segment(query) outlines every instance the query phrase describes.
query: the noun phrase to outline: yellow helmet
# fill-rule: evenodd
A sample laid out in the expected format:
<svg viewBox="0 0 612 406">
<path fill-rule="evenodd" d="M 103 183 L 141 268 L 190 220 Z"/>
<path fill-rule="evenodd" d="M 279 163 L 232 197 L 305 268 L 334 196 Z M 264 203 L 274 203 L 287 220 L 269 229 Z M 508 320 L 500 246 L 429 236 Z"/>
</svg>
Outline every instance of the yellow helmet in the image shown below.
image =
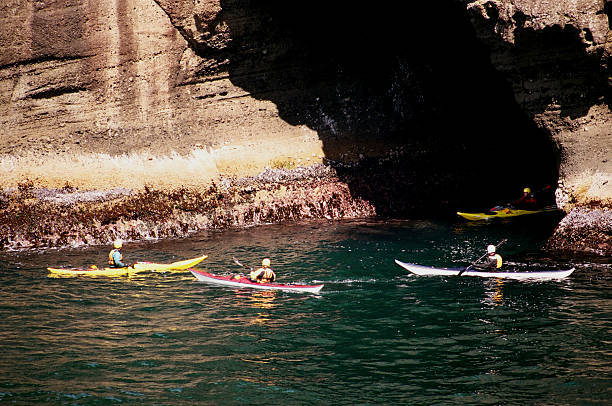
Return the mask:
<svg viewBox="0 0 612 406">
<path fill-rule="evenodd" d="M 265 266 L 269 267 L 271 263 L 269 258 L 264 258 L 262 261 L 262 266 L 266 267 Z"/>
<path fill-rule="evenodd" d="M 122 240 L 120 239 L 116 239 L 118 240 L 115 240 L 113 245 L 115 249 L 121 249 L 122 247 Z"/>
<path fill-rule="evenodd" d="M 524 188 L 523 192 L 526 193 L 531 193 L 531 189 L 529 188 Z"/>
</svg>

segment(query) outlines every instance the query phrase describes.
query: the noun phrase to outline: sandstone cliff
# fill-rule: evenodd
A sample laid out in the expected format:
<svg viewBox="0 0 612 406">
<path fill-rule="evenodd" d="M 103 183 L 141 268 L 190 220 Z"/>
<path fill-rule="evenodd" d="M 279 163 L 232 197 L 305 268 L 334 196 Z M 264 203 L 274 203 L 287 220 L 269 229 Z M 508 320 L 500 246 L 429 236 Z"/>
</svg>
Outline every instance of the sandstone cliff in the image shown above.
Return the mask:
<svg viewBox="0 0 612 406">
<path fill-rule="evenodd" d="M 526 184 L 535 189 L 550 184 L 557 186 L 557 203 L 567 212 L 583 219 L 611 207 L 610 50 L 610 2 L 586 0 L 545 3 L 533 0 L 421 2 L 406 9 L 395 2 L 361 6 L 348 1 L 295 3 L 271 0 L 259 2 L 234 0 L 180 1 L 158 0 L 42 1 L 10 0 L 0 3 L 0 186 L 7 191 L 7 203 L 20 192 L 27 196 L 32 187 L 84 191 L 126 189 L 142 194 L 145 186 L 171 195 L 178 187 L 204 194 L 214 184 L 256 175 L 266 168 L 285 170 L 324 163 L 335 172 L 324 181 L 331 186 L 324 200 L 345 206 L 342 211 L 293 210 L 305 216 L 408 215 L 418 209 L 452 213 L 455 208 L 491 204 L 514 197 Z M 574 238 L 584 242 L 589 231 L 570 221 L 551 240 L 550 248 L 586 250 L 581 246 L 566 243 Z M 586 244 L 591 251 L 610 254 L 612 220 L 603 215 L 596 242 Z M 105 229 L 110 239 L 119 219 L 109 219 Z M 190 220 L 194 229 L 218 223 Z M 483 196 L 483 185 L 496 184 L 497 190 Z M 221 206 L 241 205 L 241 198 L 230 198 Z M 147 233 L 135 226 L 131 227 L 132 239 Z M 303 181 L 303 190 L 312 191 L 316 184 Z"/>
</svg>

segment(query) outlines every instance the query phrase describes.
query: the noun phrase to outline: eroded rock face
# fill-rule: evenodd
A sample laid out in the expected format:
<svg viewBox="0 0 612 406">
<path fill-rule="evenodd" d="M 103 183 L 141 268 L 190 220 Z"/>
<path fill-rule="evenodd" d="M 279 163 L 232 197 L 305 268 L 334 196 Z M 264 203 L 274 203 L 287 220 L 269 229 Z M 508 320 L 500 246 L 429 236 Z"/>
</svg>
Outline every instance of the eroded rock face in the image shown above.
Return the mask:
<svg viewBox="0 0 612 406">
<path fill-rule="evenodd" d="M 367 201 L 378 214 L 409 215 L 416 210 L 453 211 L 458 207 L 487 207 L 515 197 L 525 185 L 536 188 L 557 183 L 557 203 L 567 211 L 583 207 L 605 208 L 611 206 L 610 51 L 609 1 L 585 0 L 544 3 L 536 0 L 488 1 L 451 0 L 411 4 L 408 12 L 402 4 L 357 5 L 350 1 L 297 3 L 280 1 L 250 2 L 234 0 L 180 1 L 158 0 L 42 1 L 10 0 L 0 3 L 0 187 L 7 188 L 33 180 L 37 187 L 95 189 L 128 188 L 137 191 L 147 185 L 168 194 L 183 186 L 198 192 L 225 177 L 251 177 L 268 167 L 289 168 L 326 162 L 337 174 L 336 188 L 347 186 L 346 203 Z M 482 185 L 497 184 L 497 189 L 484 195 Z"/>
<path fill-rule="evenodd" d="M 611 255 L 609 216 L 601 214 L 612 206 L 612 133 L 610 57 L 612 53 L 612 35 L 610 29 L 610 17 L 612 2 L 591 0 L 552 3 L 526 0 L 502 1 L 484 1 L 467 2 L 467 7 L 478 36 L 491 47 L 491 57 L 496 69 L 504 73 L 510 82 L 518 104 L 539 126 L 548 132 L 559 148 L 559 179 L 556 193 L 558 206 L 569 213 L 548 243 L 549 249 L 572 250 Z"/>
<path fill-rule="evenodd" d="M 609 63 L 612 52 L 612 38 L 609 19 L 612 3 L 595 0 L 585 0 L 551 3 L 527 0 L 501 1 L 483 1 L 468 2 L 467 7 L 478 36 L 491 47 L 493 64 L 509 79 L 518 104 L 540 127 L 545 129 L 560 147 L 560 178 L 558 196 L 558 204 L 569 211 L 573 207 L 595 204 L 610 207 L 612 203 L 612 165 L 610 154 L 612 143 L 612 129 L 610 108 L 611 80 Z"/>
<path fill-rule="evenodd" d="M 549 248 L 556 250 L 561 250 L 571 252 L 581 252 L 609 257 L 612 250 L 612 210 L 608 208 L 594 208 L 578 207 L 573 209 L 560 223 L 555 233 L 548 243 Z"/>
</svg>

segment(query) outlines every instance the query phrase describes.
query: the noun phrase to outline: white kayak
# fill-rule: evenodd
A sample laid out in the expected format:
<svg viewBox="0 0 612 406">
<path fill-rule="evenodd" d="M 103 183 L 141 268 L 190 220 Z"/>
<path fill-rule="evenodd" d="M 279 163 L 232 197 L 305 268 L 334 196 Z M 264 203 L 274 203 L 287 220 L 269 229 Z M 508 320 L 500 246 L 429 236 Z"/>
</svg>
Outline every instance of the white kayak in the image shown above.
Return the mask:
<svg viewBox="0 0 612 406">
<path fill-rule="evenodd" d="M 519 280 L 526 279 L 561 279 L 570 275 L 576 268 L 572 268 L 567 270 L 544 270 L 522 271 L 503 270 L 489 271 L 485 271 L 473 269 L 465 271 L 460 276 L 470 276 L 517 279 Z M 394 260 L 397 264 L 412 273 L 419 275 L 457 276 L 463 270 L 467 267 L 453 268 L 438 268 L 402 262 L 398 260 Z"/>
</svg>

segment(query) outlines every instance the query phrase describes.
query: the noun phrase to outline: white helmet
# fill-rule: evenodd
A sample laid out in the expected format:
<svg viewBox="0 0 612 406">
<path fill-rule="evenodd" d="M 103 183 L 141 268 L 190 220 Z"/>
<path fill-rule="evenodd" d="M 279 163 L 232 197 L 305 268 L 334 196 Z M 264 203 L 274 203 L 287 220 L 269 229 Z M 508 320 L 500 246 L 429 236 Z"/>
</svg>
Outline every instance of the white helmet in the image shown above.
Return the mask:
<svg viewBox="0 0 612 406">
<path fill-rule="evenodd" d="M 115 249 L 121 249 L 123 244 L 123 243 L 121 239 L 116 239 L 118 240 L 115 240 L 113 245 Z"/>
<path fill-rule="evenodd" d="M 488 253 L 490 254 L 494 254 L 496 250 L 496 247 L 493 245 L 488 245 L 487 250 Z"/>
</svg>

